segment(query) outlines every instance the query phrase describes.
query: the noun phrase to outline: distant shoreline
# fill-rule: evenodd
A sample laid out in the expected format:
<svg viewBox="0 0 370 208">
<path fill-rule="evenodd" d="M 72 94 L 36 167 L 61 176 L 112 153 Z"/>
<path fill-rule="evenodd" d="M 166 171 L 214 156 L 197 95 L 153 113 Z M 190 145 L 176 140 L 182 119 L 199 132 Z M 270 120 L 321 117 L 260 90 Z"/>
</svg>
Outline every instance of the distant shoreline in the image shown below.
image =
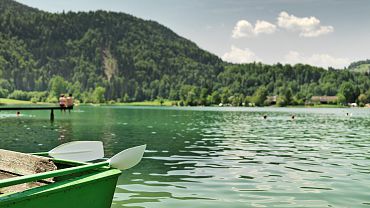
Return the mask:
<svg viewBox="0 0 370 208">
<path fill-rule="evenodd" d="M 172 107 L 170 106 L 179 107 L 189 107 L 187 106 L 181 106 L 173 105 L 174 101 L 164 101 L 161 105 L 161 101 L 144 101 L 142 102 L 138 102 L 116 103 L 99 103 L 101 104 L 85 103 L 79 105 L 84 106 L 136 106 L 157 106 Z M 3 106 L 10 105 L 58 105 L 54 103 L 33 103 L 30 101 L 16 100 L 12 99 L 0 98 L 0 106 L 3 105 Z M 269 106 L 262 106 L 265 107 L 289 108 L 351 108 L 348 106 L 337 105 L 323 104 L 319 104 L 317 105 L 290 105 L 282 107 L 279 107 L 275 105 Z M 236 107 L 249 108 L 253 108 L 255 107 L 233 106 L 225 106 L 221 108 Z M 217 105 L 212 105 L 210 106 L 206 106 L 209 107 L 220 107 Z M 196 107 L 198 106 L 194 106 L 192 107 Z M 197 107 L 201 107 L 203 106 L 199 106 Z M 363 107 L 359 107 L 357 108 L 361 108 Z"/>
</svg>

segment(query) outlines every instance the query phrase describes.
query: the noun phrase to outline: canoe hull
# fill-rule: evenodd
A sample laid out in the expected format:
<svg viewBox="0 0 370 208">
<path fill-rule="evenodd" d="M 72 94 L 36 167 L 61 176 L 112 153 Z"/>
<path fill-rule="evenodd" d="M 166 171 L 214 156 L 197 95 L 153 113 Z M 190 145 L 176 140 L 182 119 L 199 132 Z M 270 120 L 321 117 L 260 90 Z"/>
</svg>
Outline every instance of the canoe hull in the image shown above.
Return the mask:
<svg viewBox="0 0 370 208">
<path fill-rule="evenodd" d="M 112 201 L 117 181 L 121 171 L 114 169 L 106 169 L 106 170 L 82 175 L 68 180 L 63 180 L 55 183 L 21 192 L 0 197 L 0 207 L 3 208 L 110 208 Z"/>
</svg>

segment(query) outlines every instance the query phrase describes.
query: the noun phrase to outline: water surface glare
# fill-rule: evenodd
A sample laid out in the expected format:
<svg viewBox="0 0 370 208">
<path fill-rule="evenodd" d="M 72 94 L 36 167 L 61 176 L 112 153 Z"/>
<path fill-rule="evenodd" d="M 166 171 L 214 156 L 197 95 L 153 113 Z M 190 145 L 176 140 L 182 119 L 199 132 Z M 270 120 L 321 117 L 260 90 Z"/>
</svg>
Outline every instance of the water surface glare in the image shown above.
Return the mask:
<svg viewBox="0 0 370 208">
<path fill-rule="evenodd" d="M 123 172 L 118 182 L 112 208 L 125 207 L 165 208 L 180 207 L 208 207 L 212 208 L 235 207 L 370 207 L 370 109 L 318 109 L 296 108 L 214 108 L 198 107 L 194 108 L 156 107 L 119 107 L 104 106 L 100 107 L 81 107 L 70 114 L 57 112 L 54 124 L 49 122 L 49 112 L 29 111 L 22 112 L 20 117 L 14 116 L 15 112 L 0 112 L 0 148 L 26 152 L 47 151 L 62 143 L 79 140 L 100 140 L 104 142 L 106 156 L 110 157 L 121 150 L 137 145 L 148 144 L 144 159 L 138 166 Z M 296 115 L 295 120 L 290 119 L 292 114 Z M 267 119 L 263 119 L 263 115 L 267 115 Z"/>
</svg>

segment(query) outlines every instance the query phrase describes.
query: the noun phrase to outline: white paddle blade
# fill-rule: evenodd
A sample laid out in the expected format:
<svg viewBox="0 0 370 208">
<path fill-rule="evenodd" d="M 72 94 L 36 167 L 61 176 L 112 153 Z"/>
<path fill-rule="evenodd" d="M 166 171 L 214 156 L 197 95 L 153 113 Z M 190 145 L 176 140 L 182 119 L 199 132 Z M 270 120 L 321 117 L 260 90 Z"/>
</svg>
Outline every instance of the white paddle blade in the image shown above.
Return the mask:
<svg viewBox="0 0 370 208">
<path fill-rule="evenodd" d="M 142 146 L 138 146 L 124 150 L 119 153 L 115 155 L 110 159 L 109 158 L 109 163 L 111 167 L 116 168 L 120 170 L 125 170 L 130 168 L 134 166 L 140 162 L 142 158 L 146 148 L 146 145 L 140 145 Z"/>
<path fill-rule="evenodd" d="M 63 144 L 55 148 L 48 152 L 51 157 L 59 159 L 70 160 L 78 161 L 83 162 L 95 160 L 100 159 L 104 157 L 104 152 L 103 143 L 100 141 L 73 141 L 75 142 L 71 142 Z"/>
</svg>

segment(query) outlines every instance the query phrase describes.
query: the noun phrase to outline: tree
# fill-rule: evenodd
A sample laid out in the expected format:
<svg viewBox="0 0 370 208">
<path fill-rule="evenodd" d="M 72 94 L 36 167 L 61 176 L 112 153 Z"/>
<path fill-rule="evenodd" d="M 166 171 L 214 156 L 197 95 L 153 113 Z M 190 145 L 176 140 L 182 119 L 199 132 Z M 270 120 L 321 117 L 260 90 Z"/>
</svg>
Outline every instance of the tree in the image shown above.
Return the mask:
<svg viewBox="0 0 370 208">
<path fill-rule="evenodd" d="M 162 107 L 163 103 L 164 105 L 164 101 L 163 97 L 157 97 L 157 99 Z"/>
<path fill-rule="evenodd" d="M 355 102 L 357 97 L 358 97 L 359 92 L 358 91 L 355 87 L 351 82 L 345 82 L 340 86 L 339 93 L 344 96 L 347 103 L 351 103 Z"/>
<path fill-rule="evenodd" d="M 0 97 L 4 97 L 4 98 L 8 96 L 10 92 L 11 92 L 15 89 L 12 89 L 12 85 L 7 80 L 3 79 L 0 78 Z M 0 77 L 1 75 L 1 69 L 0 71 Z"/>
<path fill-rule="evenodd" d="M 338 99 L 337 100 L 338 104 L 345 105 L 347 104 L 346 98 L 343 94 L 339 93 L 340 94 L 337 94 Z"/>
<path fill-rule="evenodd" d="M 8 96 L 9 91 L 0 87 L 0 98 L 4 98 Z"/>
<path fill-rule="evenodd" d="M 233 106 L 242 106 L 242 105 L 244 101 L 244 96 L 241 94 L 237 94 L 233 96 L 230 98 L 230 99 Z"/>
<path fill-rule="evenodd" d="M 130 98 L 127 93 L 125 93 L 122 100 L 124 101 L 122 102 L 129 102 L 130 100 Z"/>
<path fill-rule="evenodd" d="M 231 97 L 231 93 L 229 88 L 225 87 L 222 89 L 222 92 L 220 96 L 221 100 L 221 102 L 224 104 L 229 103 L 229 98 Z"/>
<path fill-rule="evenodd" d="M 283 95 L 282 95 L 284 98 L 286 105 L 290 105 L 292 102 L 293 95 L 292 94 L 292 90 L 290 88 L 286 88 L 288 89 L 285 89 Z"/>
<path fill-rule="evenodd" d="M 364 106 L 365 104 L 369 102 L 369 97 L 365 94 L 360 94 L 358 97 L 358 101 L 360 106 Z"/>
<path fill-rule="evenodd" d="M 253 101 L 252 102 L 253 98 L 250 96 L 246 96 L 244 99 L 244 105 L 246 106 L 250 106 Z"/>
<path fill-rule="evenodd" d="M 289 103 L 285 100 L 287 100 L 285 96 L 278 96 L 277 98 L 276 105 L 280 107 L 283 107 L 287 105 Z"/>
<path fill-rule="evenodd" d="M 210 96 L 209 94 L 207 97 L 207 103 L 208 105 L 215 104 L 219 104 L 221 101 L 221 99 L 218 91 L 213 91 Z"/>
<path fill-rule="evenodd" d="M 105 100 L 104 94 L 106 91 L 107 90 L 103 87 L 98 86 L 93 92 L 93 102 L 96 103 L 103 103 Z"/>
<path fill-rule="evenodd" d="M 197 97 L 196 88 L 192 88 L 189 92 L 188 90 L 187 96 L 185 102 L 186 105 L 192 106 L 196 105 L 196 99 Z"/>
<path fill-rule="evenodd" d="M 49 91 L 50 89 L 49 97 L 51 97 L 58 98 L 59 96 L 67 91 L 67 83 L 64 79 L 63 77 L 59 76 L 54 76 L 49 82 Z"/>
<path fill-rule="evenodd" d="M 253 95 L 253 101 L 255 104 L 255 105 L 259 106 L 263 106 L 264 102 L 265 101 L 268 94 L 267 95 L 267 91 L 266 87 L 262 86 L 258 88 Z"/>
</svg>

